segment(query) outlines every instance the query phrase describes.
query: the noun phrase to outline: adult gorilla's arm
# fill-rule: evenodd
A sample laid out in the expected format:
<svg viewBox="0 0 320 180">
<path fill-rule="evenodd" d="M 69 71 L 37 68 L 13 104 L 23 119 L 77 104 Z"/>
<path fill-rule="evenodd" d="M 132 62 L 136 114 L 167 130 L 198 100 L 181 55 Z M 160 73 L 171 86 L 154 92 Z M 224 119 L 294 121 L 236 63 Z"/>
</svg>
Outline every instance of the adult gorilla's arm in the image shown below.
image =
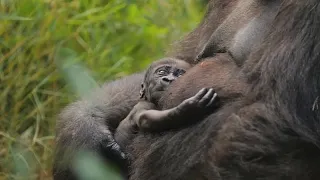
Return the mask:
<svg viewBox="0 0 320 180">
<path fill-rule="evenodd" d="M 70 180 L 76 178 L 71 165 L 74 155 L 80 150 L 87 150 L 93 152 L 98 152 L 101 156 L 115 161 L 119 163 L 126 163 L 120 159 L 122 155 L 118 150 L 112 151 L 110 145 L 117 145 L 112 143 L 113 141 L 113 132 L 121 120 L 125 118 L 130 111 L 139 100 L 139 95 L 140 85 L 143 80 L 144 73 L 140 73 L 129 76 L 113 82 L 107 83 L 95 91 L 90 98 L 84 99 L 71 104 L 65 108 L 59 116 L 57 123 L 56 148 L 53 171 L 54 179 L 57 180 L 62 180 L 66 179 Z M 126 166 L 122 164 L 121 168 L 125 168 Z"/>
</svg>

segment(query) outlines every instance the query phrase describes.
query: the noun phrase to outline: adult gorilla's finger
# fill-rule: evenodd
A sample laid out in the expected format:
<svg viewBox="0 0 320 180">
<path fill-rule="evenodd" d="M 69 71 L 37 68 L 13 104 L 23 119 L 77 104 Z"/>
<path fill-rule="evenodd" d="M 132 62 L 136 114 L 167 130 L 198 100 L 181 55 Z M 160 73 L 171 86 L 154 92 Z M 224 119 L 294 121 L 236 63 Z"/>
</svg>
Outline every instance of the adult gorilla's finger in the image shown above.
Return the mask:
<svg viewBox="0 0 320 180">
<path fill-rule="evenodd" d="M 117 165 L 124 174 L 127 175 L 128 169 L 128 163 L 126 154 L 122 151 L 119 145 L 114 139 L 111 135 L 107 137 L 108 138 L 104 140 L 100 143 L 101 145 L 101 152 L 106 159 L 109 160 Z"/>
</svg>

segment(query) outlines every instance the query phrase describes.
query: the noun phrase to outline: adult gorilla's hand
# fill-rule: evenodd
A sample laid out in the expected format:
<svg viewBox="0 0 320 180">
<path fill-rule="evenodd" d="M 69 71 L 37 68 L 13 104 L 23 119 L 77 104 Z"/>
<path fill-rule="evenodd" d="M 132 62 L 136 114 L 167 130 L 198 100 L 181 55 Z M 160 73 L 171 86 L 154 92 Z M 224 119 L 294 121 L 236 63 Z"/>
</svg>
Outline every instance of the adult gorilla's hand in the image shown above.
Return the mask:
<svg viewBox="0 0 320 180">
<path fill-rule="evenodd" d="M 136 74 L 105 84 L 101 88 L 96 90 L 91 97 L 71 104 L 63 110 L 59 117 L 57 122 L 56 143 L 56 148 L 53 171 L 54 180 L 75 179 L 76 175 L 74 174 L 72 164 L 75 154 L 80 150 L 85 150 L 98 153 L 109 161 L 110 160 L 119 165 L 123 172 L 127 174 L 127 159 L 125 154 L 113 138 L 113 132 L 120 122 L 121 120 L 125 118 L 139 99 L 139 95 L 140 85 L 143 80 L 144 73 Z M 131 92 L 137 92 L 136 94 Z"/>
<path fill-rule="evenodd" d="M 102 153 L 106 159 L 110 160 L 116 164 L 121 170 L 125 175 L 128 174 L 128 160 L 126 154 L 121 148 L 117 142 L 115 141 L 114 136 L 110 135 L 108 137 L 101 142 L 101 147 Z"/>
</svg>

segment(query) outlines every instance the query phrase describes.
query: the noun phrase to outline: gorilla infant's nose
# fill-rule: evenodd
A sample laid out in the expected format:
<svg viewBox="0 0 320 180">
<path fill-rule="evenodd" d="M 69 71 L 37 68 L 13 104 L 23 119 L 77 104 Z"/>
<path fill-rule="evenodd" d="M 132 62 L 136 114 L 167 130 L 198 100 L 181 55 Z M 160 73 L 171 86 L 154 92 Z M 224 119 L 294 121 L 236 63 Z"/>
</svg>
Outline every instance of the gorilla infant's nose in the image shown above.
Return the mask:
<svg viewBox="0 0 320 180">
<path fill-rule="evenodd" d="M 175 80 L 175 78 L 171 76 L 165 76 L 167 77 L 163 77 L 162 80 L 163 82 L 169 84 Z"/>
</svg>

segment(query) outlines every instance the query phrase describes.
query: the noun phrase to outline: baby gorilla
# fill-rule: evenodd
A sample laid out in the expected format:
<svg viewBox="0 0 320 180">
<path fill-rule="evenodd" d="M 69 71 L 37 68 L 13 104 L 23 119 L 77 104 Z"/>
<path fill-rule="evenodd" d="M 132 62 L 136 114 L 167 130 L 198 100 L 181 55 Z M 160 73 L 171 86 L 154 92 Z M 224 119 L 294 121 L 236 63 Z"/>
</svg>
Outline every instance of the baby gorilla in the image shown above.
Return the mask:
<svg viewBox="0 0 320 180">
<path fill-rule="evenodd" d="M 192 118 L 194 116 L 200 117 L 212 111 L 217 94 L 211 89 L 203 88 L 194 96 L 185 100 L 180 104 L 173 108 L 165 110 L 158 110 L 157 104 L 163 93 L 173 81 L 184 74 L 192 66 L 184 61 L 172 58 L 164 58 L 151 64 L 146 73 L 141 88 L 140 95 L 141 101 L 136 104 L 129 114 L 119 125 L 115 133 L 115 139 L 118 144 L 123 147 L 131 139 L 131 135 L 138 130 L 155 132 L 156 131 L 162 131 L 178 127 L 181 124 L 188 118 Z"/>
</svg>

